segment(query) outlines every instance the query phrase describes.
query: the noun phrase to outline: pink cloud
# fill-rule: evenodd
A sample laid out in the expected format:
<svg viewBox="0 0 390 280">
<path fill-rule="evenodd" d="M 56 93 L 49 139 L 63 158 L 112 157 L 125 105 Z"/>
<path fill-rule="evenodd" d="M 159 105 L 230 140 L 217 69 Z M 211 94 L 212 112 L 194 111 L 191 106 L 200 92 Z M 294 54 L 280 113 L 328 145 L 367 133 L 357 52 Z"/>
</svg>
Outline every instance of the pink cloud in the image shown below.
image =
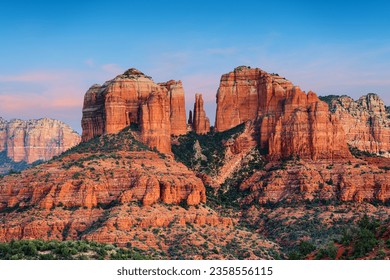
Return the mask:
<svg viewBox="0 0 390 280">
<path fill-rule="evenodd" d="M 63 79 L 64 77 L 69 75 L 69 73 L 64 71 L 57 72 L 41 71 L 31 71 L 33 72 L 22 73 L 24 74 L 12 75 L 0 75 L 0 82 L 40 82 L 57 81 Z"/>
</svg>

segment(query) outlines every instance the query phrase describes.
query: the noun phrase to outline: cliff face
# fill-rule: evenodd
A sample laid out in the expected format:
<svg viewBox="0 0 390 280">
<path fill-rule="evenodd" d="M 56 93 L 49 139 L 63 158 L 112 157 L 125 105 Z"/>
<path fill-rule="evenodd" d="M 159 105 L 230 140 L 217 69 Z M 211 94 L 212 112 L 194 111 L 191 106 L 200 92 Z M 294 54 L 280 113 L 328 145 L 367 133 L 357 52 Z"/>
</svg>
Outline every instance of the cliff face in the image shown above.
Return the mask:
<svg viewBox="0 0 390 280">
<path fill-rule="evenodd" d="M 362 97 L 356 101 L 347 96 L 336 97 L 329 100 L 331 112 L 341 120 L 341 124 L 346 134 L 346 137 L 348 144 L 360 150 L 388 157 L 390 157 L 390 114 L 386 110 L 384 102 L 375 94 L 369 94 Z"/>
<path fill-rule="evenodd" d="M 162 93 L 152 93 L 149 97 L 147 101 L 143 104 L 141 108 L 140 119 L 142 141 L 150 147 L 155 148 L 161 152 L 166 153 L 171 153 L 171 141 L 170 136 L 171 129 L 170 108 L 168 99 L 166 95 Z"/>
<path fill-rule="evenodd" d="M 196 94 L 195 97 L 194 111 L 194 115 L 192 119 L 192 116 L 190 117 L 191 121 L 194 131 L 198 134 L 205 134 L 209 132 L 210 130 L 210 123 L 209 119 L 206 115 L 206 113 L 204 109 L 204 104 L 202 94 Z"/>
<path fill-rule="evenodd" d="M 299 201 L 319 199 L 335 201 L 333 200 L 362 202 L 363 200 L 368 201 L 380 201 L 385 202 L 390 199 L 390 186 L 386 179 L 389 177 L 389 171 L 374 165 L 368 165 L 367 162 L 359 161 L 354 161 L 348 164 L 344 163 L 332 163 L 329 161 L 299 161 L 289 161 L 281 164 L 275 163 L 268 164 L 263 170 L 255 172 L 252 176 L 243 182 L 240 187 L 241 190 L 250 190 L 250 194 L 244 199 L 245 203 L 250 203 L 255 202 L 262 204 L 269 202 L 277 202 L 285 200 L 290 201 L 292 200 Z"/>
<path fill-rule="evenodd" d="M 0 241 L 25 238 L 64 239 L 69 234 L 69 238 L 75 238 L 79 235 L 84 236 L 104 227 L 101 223 L 111 216 L 130 221 L 126 230 L 131 231 L 130 225 L 139 223 L 136 214 L 125 211 L 119 215 L 115 211 L 119 208 L 125 208 L 132 204 L 141 207 L 162 203 L 169 204 L 176 204 L 183 203 L 189 206 L 204 203 L 206 199 L 204 186 L 201 180 L 191 171 L 182 164 L 176 162 L 170 157 L 166 157 L 149 150 L 146 146 L 136 140 L 128 129 L 117 134 L 106 135 L 75 147 L 74 151 L 64 154 L 60 158 L 24 171 L 20 174 L 7 176 L 0 180 L 0 211 L 4 210 L 6 214 L 0 218 Z M 149 214 L 151 206 L 142 212 L 151 219 L 146 227 L 153 224 L 156 212 Z M 24 219 L 26 211 L 33 214 L 36 219 Z M 95 233 L 95 238 L 106 236 L 107 232 Z M 59 218 L 52 219 L 53 213 L 57 213 Z M 113 240 L 99 240 L 105 242 L 116 242 Z M 113 232 L 112 237 L 118 236 L 118 232 Z M 39 223 L 35 223 L 38 217 L 42 218 Z M 172 216 L 167 222 L 174 220 Z"/>
<path fill-rule="evenodd" d="M 48 160 L 76 145 L 80 142 L 80 136 L 67 125 L 61 121 L 44 118 L 45 119 L 22 121 L 24 120 L 12 120 L 8 122 L 0 118 L 0 152 L 6 152 L 7 157 L 15 162 L 19 162 L 23 161 L 27 163 L 32 163 L 38 160 Z"/>
<path fill-rule="evenodd" d="M 246 67 L 238 67 L 234 71 L 222 76 L 220 85 L 217 95 L 216 131 L 224 131 L 247 121 L 257 121 L 260 135 L 259 143 L 261 148 L 267 150 L 270 156 L 275 159 L 295 155 L 309 159 L 345 159 L 351 157 L 346 143 L 343 129 L 336 117 L 331 116 L 326 103 L 319 100 L 316 94 L 311 91 L 307 94 L 287 80 L 274 74 L 269 74 L 257 68 L 253 69 Z"/>
<path fill-rule="evenodd" d="M 171 144 L 166 142 L 166 135 L 178 135 L 186 133 L 186 120 L 184 94 L 184 90 L 180 81 L 170 81 L 166 83 L 156 84 L 150 77 L 135 69 L 129 69 L 123 74 L 107 82 L 102 86 L 95 85 L 90 88 L 85 95 L 84 101 L 82 125 L 83 131 L 82 140 L 86 141 L 96 136 L 112 133 L 116 133 L 132 123 L 137 124 L 144 128 L 142 138 L 147 139 L 154 138 L 155 140 L 146 141 L 153 147 L 155 147 L 162 152 L 169 152 L 167 148 Z M 146 110 L 146 108 L 151 106 L 149 102 L 153 102 L 153 107 L 165 107 L 168 114 L 168 120 L 164 118 L 163 122 L 169 121 L 169 125 L 163 124 L 158 125 L 164 128 L 164 134 L 160 136 L 157 131 L 155 134 L 153 128 L 156 124 L 144 123 L 160 118 L 156 114 L 158 110 Z M 154 94 L 160 94 L 161 98 L 155 98 L 151 96 Z M 146 116 L 145 113 L 152 113 L 155 115 Z M 164 102 L 157 106 L 156 101 Z"/>
<path fill-rule="evenodd" d="M 171 135 L 181 135 L 187 133 L 186 118 L 185 103 L 185 96 L 183 87 L 181 81 L 170 80 L 166 83 L 159 83 L 158 85 L 165 89 L 168 100 L 170 110 L 169 110 L 171 130 Z"/>
</svg>

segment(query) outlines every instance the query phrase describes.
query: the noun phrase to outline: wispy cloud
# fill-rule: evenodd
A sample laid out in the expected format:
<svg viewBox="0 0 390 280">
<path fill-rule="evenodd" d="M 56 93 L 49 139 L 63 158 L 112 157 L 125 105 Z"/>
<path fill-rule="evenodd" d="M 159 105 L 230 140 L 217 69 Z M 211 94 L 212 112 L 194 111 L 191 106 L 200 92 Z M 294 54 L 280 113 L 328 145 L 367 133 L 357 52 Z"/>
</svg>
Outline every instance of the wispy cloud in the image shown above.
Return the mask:
<svg viewBox="0 0 390 280">
<path fill-rule="evenodd" d="M 104 71 L 114 75 L 117 75 L 123 72 L 125 70 L 122 67 L 116 64 L 105 64 L 101 66 L 101 69 L 104 70 Z"/>
<path fill-rule="evenodd" d="M 65 72 L 60 72 L 38 71 L 32 71 L 30 72 L 13 75 L 0 75 L 0 82 L 40 82 L 57 81 L 62 79 L 69 73 Z"/>
<path fill-rule="evenodd" d="M 94 59 L 90 58 L 86 60 L 85 59 L 84 64 L 85 64 L 91 67 L 95 66 L 95 62 Z"/>
<path fill-rule="evenodd" d="M 6 119 L 19 118 L 26 119 L 48 117 L 62 120 L 68 123 L 74 128 L 80 132 L 81 111 L 83 102 L 83 96 L 87 86 L 83 80 L 86 77 L 79 71 L 59 70 L 45 71 L 30 71 L 13 75 L 0 75 L 0 115 Z"/>
</svg>

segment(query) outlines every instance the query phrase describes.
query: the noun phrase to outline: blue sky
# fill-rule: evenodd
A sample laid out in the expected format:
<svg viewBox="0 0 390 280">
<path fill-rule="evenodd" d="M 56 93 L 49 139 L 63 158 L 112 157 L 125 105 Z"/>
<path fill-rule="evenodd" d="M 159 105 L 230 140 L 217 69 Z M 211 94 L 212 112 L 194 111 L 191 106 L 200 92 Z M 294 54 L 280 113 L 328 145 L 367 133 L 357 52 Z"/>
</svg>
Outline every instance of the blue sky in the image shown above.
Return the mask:
<svg viewBox="0 0 390 280">
<path fill-rule="evenodd" d="M 134 67 L 153 77 L 157 83 L 171 79 L 182 80 L 185 88 L 187 108 L 192 107 L 195 92 L 203 92 L 207 111 L 212 123 L 215 116 L 215 97 L 221 75 L 240 65 L 248 65 L 281 74 L 306 91 L 313 90 L 320 95 L 335 94 L 347 94 L 356 98 L 369 92 L 378 93 L 390 106 L 390 4 L 384 1 L 224 1 L 122 1 L 0 1 L 0 116 L 7 119 L 50 117 L 63 120 L 80 132 L 80 124 L 83 95 L 90 85 L 103 82 L 114 77 L 128 68 Z"/>
</svg>

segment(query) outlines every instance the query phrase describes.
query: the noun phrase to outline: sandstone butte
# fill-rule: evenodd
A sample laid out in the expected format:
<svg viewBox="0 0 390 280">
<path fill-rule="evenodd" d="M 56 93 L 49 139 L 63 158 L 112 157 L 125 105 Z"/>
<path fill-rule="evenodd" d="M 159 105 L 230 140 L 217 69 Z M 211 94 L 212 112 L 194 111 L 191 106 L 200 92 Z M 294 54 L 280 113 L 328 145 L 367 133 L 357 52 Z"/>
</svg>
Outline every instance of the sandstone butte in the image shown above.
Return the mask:
<svg viewBox="0 0 390 280">
<path fill-rule="evenodd" d="M 347 144 L 344 131 L 337 117 L 330 114 L 328 105 L 320 100 L 314 92 L 305 93 L 298 86 L 294 86 L 291 82 L 275 74 L 269 74 L 258 68 L 252 69 L 248 67 L 242 66 L 236 68 L 231 72 L 222 76 L 217 95 L 217 108 L 215 126 L 216 131 L 224 131 L 247 121 L 256 121 L 258 124 L 260 148 L 267 150 L 270 157 L 275 159 L 288 157 L 294 155 L 304 158 L 316 160 L 323 159 L 347 159 L 351 157 Z"/>
<path fill-rule="evenodd" d="M 189 169 L 169 156 L 152 151 L 136 139 L 164 153 L 171 153 L 171 135 L 185 134 L 187 130 L 185 117 L 184 94 L 181 82 L 170 81 L 166 83 L 157 84 L 138 70 L 131 69 L 100 86 L 94 85 L 85 94 L 82 123 L 83 131 L 83 143 L 56 159 L 17 174 L 6 176 L 0 180 L 0 241 L 8 241 L 14 238 L 71 239 L 84 238 L 105 242 L 116 242 L 124 244 L 133 238 L 134 227 L 166 226 L 172 222 L 183 224 L 187 222 L 231 227 L 233 220 L 212 215 L 200 205 L 206 201 L 205 188 L 201 180 Z M 307 94 L 282 77 L 247 67 L 238 67 L 232 72 L 222 76 L 217 98 L 216 130 L 222 132 L 245 122 L 245 130 L 235 138 L 225 140 L 220 144 L 225 148 L 223 163 L 216 183 L 221 184 L 236 171 L 250 162 L 253 153 L 258 146 L 267 153 L 268 164 L 263 169 L 254 171 L 240 186 L 241 191 L 247 190 L 243 203 L 265 203 L 269 201 L 316 199 L 337 199 L 343 201 L 381 200 L 387 202 L 390 198 L 389 174 L 387 157 L 369 161 L 353 157 L 346 143 L 360 147 L 367 147 L 367 142 L 377 142 L 378 151 L 386 150 L 389 139 L 382 135 L 384 124 L 376 125 L 374 120 L 379 111 L 369 104 L 376 102 L 375 98 L 367 97 L 362 102 L 369 115 L 362 123 L 373 123 L 365 141 L 354 141 L 360 132 L 345 133 L 349 127 L 358 124 L 362 114 L 349 110 L 343 114 L 352 116 L 348 126 L 340 120 L 342 108 L 331 109 L 312 92 Z M 198 95 L 195 102 L 193 118 L 188 121 L 202 133 L 207 131 L 207 119 L 204 112 L 202 98 Z M 200 210 L 185 212 L 178 210 L 167 211 L 166 204 L 198 205 Z M 139 126 L 140 134 L 127 128 L 131 123 Z M 155 214 L 150 207 L 155 205 L 163 215 Z M 202 147 L 197 142 L 200 155 Z"/>
<path fill-rule="evenodd" d="M 134 124 L 139 125 L 141 132 L 141 139 L 150 146 L 164 153 L 171 153 L 171 144 L 170 139 L 171 135 L 179 135 L 187 133 L 184 93 L 181 81 L 169 81 L 165 83 L 155 84 L 152 78 L 133 68 L 120 75 L 102 85 L 93 85 L 86 93 L 84 99 L 82 125 L 82 140 L 86 141 L 96 136 L 118 132 L 127 126 Z"/>
<path fill-rule="evenodd" d="M 8 122 L 1 118 L 0 119 L 0 152 L 5 152 L 8 158 L 9 158 L 15 162 L 19 162 L 23 161 L 27 163 L 32 163 L 39 160 L 46 161 L 76 145 L 80 142 L 80 137 L 74 130 L 64 123 L 60 121 L 46 118 L 35 120 L 30 120 L 26 121 L 17 119 L 12 120 Z"/>
<path fill-rule="evenodd" d="M 194 131 L 198 134 L 205 134 L 209 132 L 210 132 L 210 123 L 209 119 L 206 115 L 206 113 L 204 109 L 204 103 L 203 99 L 202 94 L 197 93 L 195 96 L 194 113 L 193 119 L 190 111 L 190 117 L 189 119 L 192 125 Z"/>
<path fill-rule="evenodd" d="M 390 157 L 390 119 L 384 103 L 377 94 L 369 94 L 364 96 L 363 96 L 356 101 L 347 96 L 342 96 L 334 98 L 330 100 L 330 109 L 333 115 L 337 116 L 341 121 L 341 123 L 346 134 L 346 137 L 348 144 L 360 150 L 386 157 Z"/>
<path fill-rule="evenodd" d="M 245 130 L 236 138 L 224 144 L 226 148 L 224 163 L 216 176 L 212 178 L 214 183 L 220 184 L 249 162 L 257 145 L 268 154 L 269 164 L 267 168 L 256 172 L 242 183 L 240 189 L 251 191 L 244 202 L 251 203 L 255 201 L 262 204 L 268 201 L 275 202 L 294 199 L 336 199 L 342 201 L 380 200 L 384 202 L 390 199 L 389 171 L 385 170 L 390 164 L 383 156 L 379 161 L 383 166 L 354 158 L 349 151 L 348 144 L 361 150 L 367 150 L 386 156 L 388 151 L 389 139 L 388 129 L 389 115 L 379 97 L 372 94 L 363 97 L 356 102 L 346 96 L 332 101 L 330 111 L 326 102 L 321 101 L 314 92 L 305 93 L 284 78 L 276 74 L 269 74 L 257 68 L 239 67 L 233 71 L 222 76 L 217 96 L 216 130 L 221 132 L 246 122 Z M 295 158 L 297 159 L 286 166 L 278 160 Z"/>
<path fill-rule="evenodd" d="M 11 209 L 20 209 L 5 217 L 1 215 L 0 234 L 0 241 L 27 238 L 37 238 L 50 239 L 50 232 L 57 232 L 63 237 L 68 226 L 80 238 L 82 232 L 108 214 L 101 209 L 108 209 L 112 211 L 115 206 L 124 207 L 130 203 L 139 203 L 144 207 L 158 203 L 195 205 L 206 202 L 205 188 L 201 180 L 183 164 L 175 162 L 172 158 L 152 151 L 134 138 L 132 132 L 128 129 L 116 134 L 112 134 L 93 139 L 81 144 L 58 158 L 24 171 L 20 174 L 7 176 L 0 180 L 0 212 L 6 213 Z M 59 218 L 53 220 L 47 217 L 52 211 L 57 212 L 60 217 L 63 212 L 63 219 Z M 34 219 L 25 218 L 26 213 L 34 213 Z M 69 209 L 81 209 L 80 216 Z M 135 223 L 131 214 L 128 218 L 129 223 Z"/>
</svg>

